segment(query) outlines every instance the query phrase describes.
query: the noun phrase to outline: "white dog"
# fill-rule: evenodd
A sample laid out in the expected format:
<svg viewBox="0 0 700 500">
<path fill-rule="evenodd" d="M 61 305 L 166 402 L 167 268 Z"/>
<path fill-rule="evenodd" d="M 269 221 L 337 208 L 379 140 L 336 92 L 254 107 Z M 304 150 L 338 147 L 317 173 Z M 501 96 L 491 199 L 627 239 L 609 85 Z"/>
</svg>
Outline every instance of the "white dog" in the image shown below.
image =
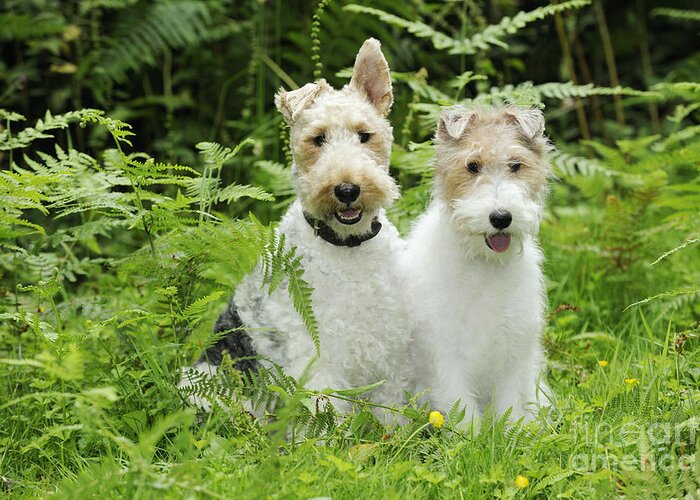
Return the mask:
<svg viewBox="0 0 700 500">
<path fill-rule="evenodd" d="M 320 390 L 326 388 L 345 389 L 387 380 L 371 394 L 371 401 L 392 405 L 402 403 L 404 390 L 410 389 L 409 324 L 399 288 L 396 260 L 404 245 L 395 227 L 386 219 L 384 210 L 398 195 L 398 188 L 389 174 L 389 158 L 392 142 L 392 129 L 386 118 L 393 102 L 389 68 L 376 40 L 368 39 L 357 54 L 351 82 L 338 92 L 321 79 L 290 92 L 280 90 L 274 102 L 291 128 L 293 171 L 298 197 L 280 222 L 277 232 L 286 236 L 286 247 L 296 247 L 305 271 L 303 278 L 314 288 L 312 301 L 319 328 L 320 357 L 314 364 L 307 387 Z M 242 281 L 228 307 L 218 320 L 214 331 L 230 333 L 205 353 L 194 368 L 212 374 L 220 363 L 224 352 L 228 352 L 239 370 L 256 372 L 259 363 L 269 360 L 281 366 L 286 374 L 299 378 L 316 356 L 314 342 L 295 310 L 284 286 L 268 296 L 259 265 L 255 272 Z M 342 401 L 333 403 L 340 411 L 348 409 Z M 249 359 L 259 355 L 263 360 Z"/>
<path fill-rule="evenodd" d="M 500 108 L 469 109 L 458 107 L 445 109 L 439 119 L 436 141 L 434 199 L 413 228 L 402 263 L 410 308 L 417 321 L 414 355 L 419 390 L 426 390 L 432 407 L 446 411 L 459 399 L 466 408 L 466 424 L 488 407 L 500 415 L 512 408 L 511 419 L 531 418 L 538 404 L 547 404 L 548 394 L 541 380 L 544 358 L 540 337 L 544 323 L 545 293 L 541 268 L 542 256 L 536 241 L 551 169 L 546 157 L 550 146 L 544 135 L 544 118 L 539 110 L 507 106 Z"/>
</svg>

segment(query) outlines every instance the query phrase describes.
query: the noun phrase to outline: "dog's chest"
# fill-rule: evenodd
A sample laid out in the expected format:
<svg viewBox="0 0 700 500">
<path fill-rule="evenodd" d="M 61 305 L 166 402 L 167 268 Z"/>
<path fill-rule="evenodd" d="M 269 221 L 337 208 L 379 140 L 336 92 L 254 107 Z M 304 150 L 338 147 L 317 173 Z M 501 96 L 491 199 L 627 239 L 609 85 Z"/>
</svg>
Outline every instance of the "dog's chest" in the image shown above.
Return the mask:
<svg viewBox="0 0 700 500">
<path fill-rule="evenodd" d="M 469 266 L 447 265 L 441 266 L 431 289 L 436 292 L 429 316 L 432 331 L 444 332 L 444 345 L 449 347 L 449 354 L 461 360 L 464 365 L 479 369 L 483 364 L 489 371 L 501 364 L 507 364 L 520 354 L 527 352 L 538 343 L 544 305 L 541 274 L 536 258 L 526 254 L 521 261 L 508 266 L 497 266 L 473 264 Z"/>
<path fill-rule="evenodd" d="M 356 248 L 336 247 L 321 240 L 295 241 L 294 233 L 289 232 L 288 244 L 296 246 L 304 271 L 303 278 L 312 288 L 312 306 L 318 326 L 322 365 L 329 366 L 351 385 L 362 385 L 384 379 L 408 346 L 408 320 L 403 302 L 397 292 L 398 280 L 392 261 L 399 241 L 398 236 L 393 240 L 393 233 L 382 234 Z M 262 285 L 260 269 L 242 283 L 236 295 L 242 318 L 246 324 L 257 330 L 251 337 L 257 352 L 279 363 L 294 376 L 299 376 L 308 363 L 316 356 L 310 336 L 288 296 L 285 284 L 269 296 Z"/>
<path fill-rule="evenodd" d="M 356 367 L 376 366 L 376 363 L 367 363 L 362 360 L 379 361 L 391 354 L 392 350 L 387 348 L 387 343 L 404 342 L 408 328 L 402 302 L 397 298 L 397 280 L 388 255 L 384 254 L 384 249 L 375 247 L 370 251 L 346 249 L 335 258 L 324 257 L 322 265 L 314 264 L 306 265 L 305 276 L 314 289 L 313 296 L 314 308 L 319 324 L 322 355 L 349 369 Z"/>
</svg>

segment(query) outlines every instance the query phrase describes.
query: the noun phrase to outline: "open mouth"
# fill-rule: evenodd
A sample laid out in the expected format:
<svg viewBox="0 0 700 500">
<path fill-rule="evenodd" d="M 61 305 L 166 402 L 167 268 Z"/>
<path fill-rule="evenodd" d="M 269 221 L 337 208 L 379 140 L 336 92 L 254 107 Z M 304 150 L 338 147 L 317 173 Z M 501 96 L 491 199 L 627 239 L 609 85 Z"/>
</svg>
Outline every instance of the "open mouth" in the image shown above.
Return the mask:
<svg viewBox="0 0 700 500">
<path fill-rule="evenodd" d="M 485 241 L 487 246 L 492 250 L 497 253 L 502 253 L 508 250 L 510 246 L 511 242 L 511 235 L 506 233 L 496 233 L 496 234 L 485 237 Z"/>
<path fill-rule="evenodd" d="M 350 208 L 338 211 L 334 214 L 336 218 L 340 223 L 348 225 L 352 225 L 358 223 L 361 219 L 363 214 L 361 209 L 357 208 Z"/>
</svg>

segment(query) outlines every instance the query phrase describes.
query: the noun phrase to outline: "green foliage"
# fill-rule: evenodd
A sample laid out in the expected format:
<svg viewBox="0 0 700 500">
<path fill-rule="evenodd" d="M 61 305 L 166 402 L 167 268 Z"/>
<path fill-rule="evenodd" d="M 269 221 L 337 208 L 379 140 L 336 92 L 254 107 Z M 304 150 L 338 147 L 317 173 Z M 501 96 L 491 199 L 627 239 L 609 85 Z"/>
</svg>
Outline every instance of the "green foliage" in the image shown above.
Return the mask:
<svg viewBox="0 0 700 500">
<path fill-rule="evenodd" d="M 697 461 L 700 313 L 700 97 L 696 13 L 688 0 L 670 8 L 657 2 L 604 2 L 620 85 L 613 84 L 600 41 L 602 26 L 589 1 L 543 2 L 410 2 L 284 1 L 93 0 L 80 3 L 8 0 L 0 13 L 0 82 L 0 289 L 0 490 L 13 496 L 104 497 L 334 497 L 338 498 L 527 497 L 692 497 L 698 490 Z M 429 426 L 429 408 L 410 395 L 406 407 L 380 408 L 364 400 L 378 387 L 306 389 L 306 374 L 296 380 L 265 359 L 257 376 L 245 381 L 227 357 L 215 378 L 194 374 L 191 387 L 178 388 L 180 373 L 220 338 L 211 326 L 238 282 L 258 265 L 268 292 L 285 288 L 320 353 L 318 330 L 302 261 L 272 226 L 294 195 L 288 147 L 271 97 L 281 84 L 292 88 L 321 75 L 336 85 L 346 83 L 356 50 L 368 35 L 378 38 L 393 70 L 394 91 L 392 168 L 403 194 L 387 213 L 405 235 L 431 198 L 433 133 L 441 105 L 513 103 L 543 107 L 555 149 L 550 158 L 556 172 L 541 233 L 550 308 L 544 340 L 548 353 L 548 379 L 556 405 L 527 426 L 487 416 L 470 428 L 457 404 L 446 415 L 443 429 Z M 209 400 L 213 411 L 203 413 L 190 406 L 189 396 Z M 383 410 L 399 422 L 386 428 L 375 415 Z M 264 417 L 255 419 L 242 404 L 248 398 Z M 515 477 L 527 477 L 530 485 L 520 490 Z M 620 121 L 613 106 L 615 98 L 624 112 Z M 339 414 L 339 402 L 354 409 Z"/>
<path fill-rule="evenodd" d="M 544 6 L 528 12 L 521 11 L 512 18 L 505 16 L 498 24 L 487 26 L 483 31 L 465 39 L 455 39 L 434 29 L 425 23 L 409 21 L 381 10 L 354 4 L 347 5 L 345 9 L 349 12 L 371 14 L 385 22 L 405 30 L 419 38 L 430 38 L 433 45 L 437 50 L 446 50 L 449 54 L 456 55 L 462 54 L 471 55 L 483 50 L 488 50 L 494 46 L 508 49 L 508 44 L 504 42 L 503 38 L 516 33 L 530 23 L 569 9 L 581 8 L 590 4 L 590 0 L 570 0 L 557 4 Z"/>
<path fill-rule="evenodd" d="M 118 83 L 124 81 L 130 72 L 147 65 L 155 65 L 160 56 L 168 51 L 200 45 L 210 39 L 211 17 L 208 4 L 197 1 L 179 1 L 173 2 L 154 3 L 136 11 L 131 11 L 130 15 L 123 17 L 114 29 L 114 35 L 107 40 L 106 46 L 98 50 L 93 56 L 100 62 L 99 69 L 103 76 Z"/>
<path fill-rule="evenodd" d="M 673 19 L 692 21 L 696 22 L 700 21 L 700 11 L 694 10 L 688 10 L 669 8 L 658 8 L 653 10 L 651 14 L 654 16 L 662 16 L 669 17 Z"/>
</svg>

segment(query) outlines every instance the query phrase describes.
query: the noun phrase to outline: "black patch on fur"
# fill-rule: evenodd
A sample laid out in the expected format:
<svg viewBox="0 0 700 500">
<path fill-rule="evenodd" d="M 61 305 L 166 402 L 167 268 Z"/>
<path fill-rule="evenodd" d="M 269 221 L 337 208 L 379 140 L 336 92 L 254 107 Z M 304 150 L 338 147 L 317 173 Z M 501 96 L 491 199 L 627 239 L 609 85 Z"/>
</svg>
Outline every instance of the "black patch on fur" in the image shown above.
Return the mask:
<svg viewBox="0 0 700 500">
<path fill-rule="evenodd" d="M 225 336 L 220 339 L 216 344 L 205 351 L 199 361 L 206 361 L 211 364 L 217 366 L 221 364 L 224 352 L 228 352 L 229 355 L 234 362 L 234 367 L 238 370 L 244 373 L 252 372 L 257 374 L 258 366 L 258 359 L 251 359 L 257 355 L 253 348 L 250 336 L 245 330 L 241 319 L 237 311 L 235 303 L 231 300 L 226 308 L 219 316 L 214 327 L 214 333 L 228 332 Z"/>
</svg>

